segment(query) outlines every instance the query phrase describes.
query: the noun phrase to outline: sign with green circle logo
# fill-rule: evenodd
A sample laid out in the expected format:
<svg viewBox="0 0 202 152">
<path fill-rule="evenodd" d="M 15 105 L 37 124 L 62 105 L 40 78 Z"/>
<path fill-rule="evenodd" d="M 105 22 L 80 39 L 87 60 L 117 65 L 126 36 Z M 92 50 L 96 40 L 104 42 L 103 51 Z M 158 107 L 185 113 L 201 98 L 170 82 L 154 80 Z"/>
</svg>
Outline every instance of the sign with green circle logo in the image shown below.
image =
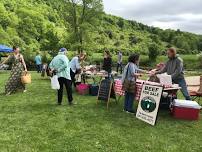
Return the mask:
<svg viewBox="0 0 202 152">
<path fill-rule="evenodd" d="M 156 102 L 154 98 L 147 96 L 149 97 L 144 97 L 141 101 L 141 106 L 142 110 L 148 113 L 149 113 L 153 112 L 156 108 Z"/>
<path fill-rule="evenodd" d="M 163 91 L 163 87 L 161 86 L 157 86 L 144 84 L 141 93 L 140 100 L 137 111 L 136 116 L 139 119 L 143 121 L 152 125 L 155 125 L 156 121 L 156 119 L 159 107 L 161 96 Z"/>
</svg>

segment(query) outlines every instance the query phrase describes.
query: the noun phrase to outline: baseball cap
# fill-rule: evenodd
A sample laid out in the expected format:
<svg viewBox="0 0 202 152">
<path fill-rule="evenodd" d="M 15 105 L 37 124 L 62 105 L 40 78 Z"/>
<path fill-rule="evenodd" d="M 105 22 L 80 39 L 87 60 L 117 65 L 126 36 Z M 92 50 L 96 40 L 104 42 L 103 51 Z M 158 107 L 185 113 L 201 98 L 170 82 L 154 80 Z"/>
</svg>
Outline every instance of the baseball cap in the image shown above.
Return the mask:
<svg viewBox="0 0 202 152">
<path fill-rule="evenodd" d="M 66 48 L 62 48 L 58 51 L 60 52 L 64 52 L 68 50 Z"/>
</svg>

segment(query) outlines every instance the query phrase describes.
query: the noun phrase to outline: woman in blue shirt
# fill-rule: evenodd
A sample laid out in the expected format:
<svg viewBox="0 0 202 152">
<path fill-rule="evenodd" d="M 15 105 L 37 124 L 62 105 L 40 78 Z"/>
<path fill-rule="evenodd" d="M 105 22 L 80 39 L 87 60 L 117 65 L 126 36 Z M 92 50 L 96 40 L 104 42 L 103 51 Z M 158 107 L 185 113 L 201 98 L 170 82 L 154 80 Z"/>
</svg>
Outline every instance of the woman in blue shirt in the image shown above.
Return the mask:
<svg viewBox="0 0 202 152">
<path fill-rule="evenodd" d="M 141 73 L 146 73 L 146 71 L 141 69 L 140 70 L 138 66 L 139 64 L 139 56 L 138 54 L 134 54 L 130 56 L 128 60 L 128 64 L 125 66 L 124 71 L 122 78 L 122 82 L 123 84 L 125 80 L 126 80 L 130 82 L 132 83 L 130 84 L 136 85 L 136 81 L 139 76 L 141 76 Z M 135 98 L 135 87 L 134 85 L 134 90 L 127 90 L 126 88 L 125 92 L 125 96 L 124 111 L 128 112 L 129 113 L 134 113 L 133 107 L 133 103 Z"/>
</svg>

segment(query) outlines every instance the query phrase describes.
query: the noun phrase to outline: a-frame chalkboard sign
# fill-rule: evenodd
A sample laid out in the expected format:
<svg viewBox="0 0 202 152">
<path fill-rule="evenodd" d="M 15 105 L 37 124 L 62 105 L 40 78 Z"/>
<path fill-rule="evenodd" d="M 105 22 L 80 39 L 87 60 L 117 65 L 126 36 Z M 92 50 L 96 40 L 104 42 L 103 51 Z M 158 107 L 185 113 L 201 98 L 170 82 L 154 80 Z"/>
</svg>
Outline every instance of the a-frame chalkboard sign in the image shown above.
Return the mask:
<svg viewBox="0 0 202 152">
<path fill-rule="evenodd" d="M 115 100 L 117 103 L 116 98 L 116 97 L 114 89 L 114 85 L 113 81 L 108 79 L 103 79 L 105 80 L 102 80 L 100 84 L 99 89 L 97 100 L 97 104 L 99 101 L 106 101 L 107 103 L 107 110 L 109 107 L 110 98 L 116 99 Z"/>
</svg>

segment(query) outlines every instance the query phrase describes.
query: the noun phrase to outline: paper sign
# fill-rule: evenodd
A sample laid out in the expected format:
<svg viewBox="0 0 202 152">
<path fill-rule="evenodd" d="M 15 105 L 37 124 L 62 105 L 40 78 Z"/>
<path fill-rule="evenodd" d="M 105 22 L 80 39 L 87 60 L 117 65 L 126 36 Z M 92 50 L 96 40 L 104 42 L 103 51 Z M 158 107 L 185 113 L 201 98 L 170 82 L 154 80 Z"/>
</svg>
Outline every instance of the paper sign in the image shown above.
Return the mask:
<svg viewBox="0 0 202 152">
<path fill-rule="evenodd" d="M 143 121 L 152 125 L 155 125 L 157 115 L 159 107 L 161 96 L 163 91 L 163 87 L 159 86 L 147 85 L 143 85 L 143 86 L 139 103 L 136 115 L 137 118 Z"/>
</svg>

